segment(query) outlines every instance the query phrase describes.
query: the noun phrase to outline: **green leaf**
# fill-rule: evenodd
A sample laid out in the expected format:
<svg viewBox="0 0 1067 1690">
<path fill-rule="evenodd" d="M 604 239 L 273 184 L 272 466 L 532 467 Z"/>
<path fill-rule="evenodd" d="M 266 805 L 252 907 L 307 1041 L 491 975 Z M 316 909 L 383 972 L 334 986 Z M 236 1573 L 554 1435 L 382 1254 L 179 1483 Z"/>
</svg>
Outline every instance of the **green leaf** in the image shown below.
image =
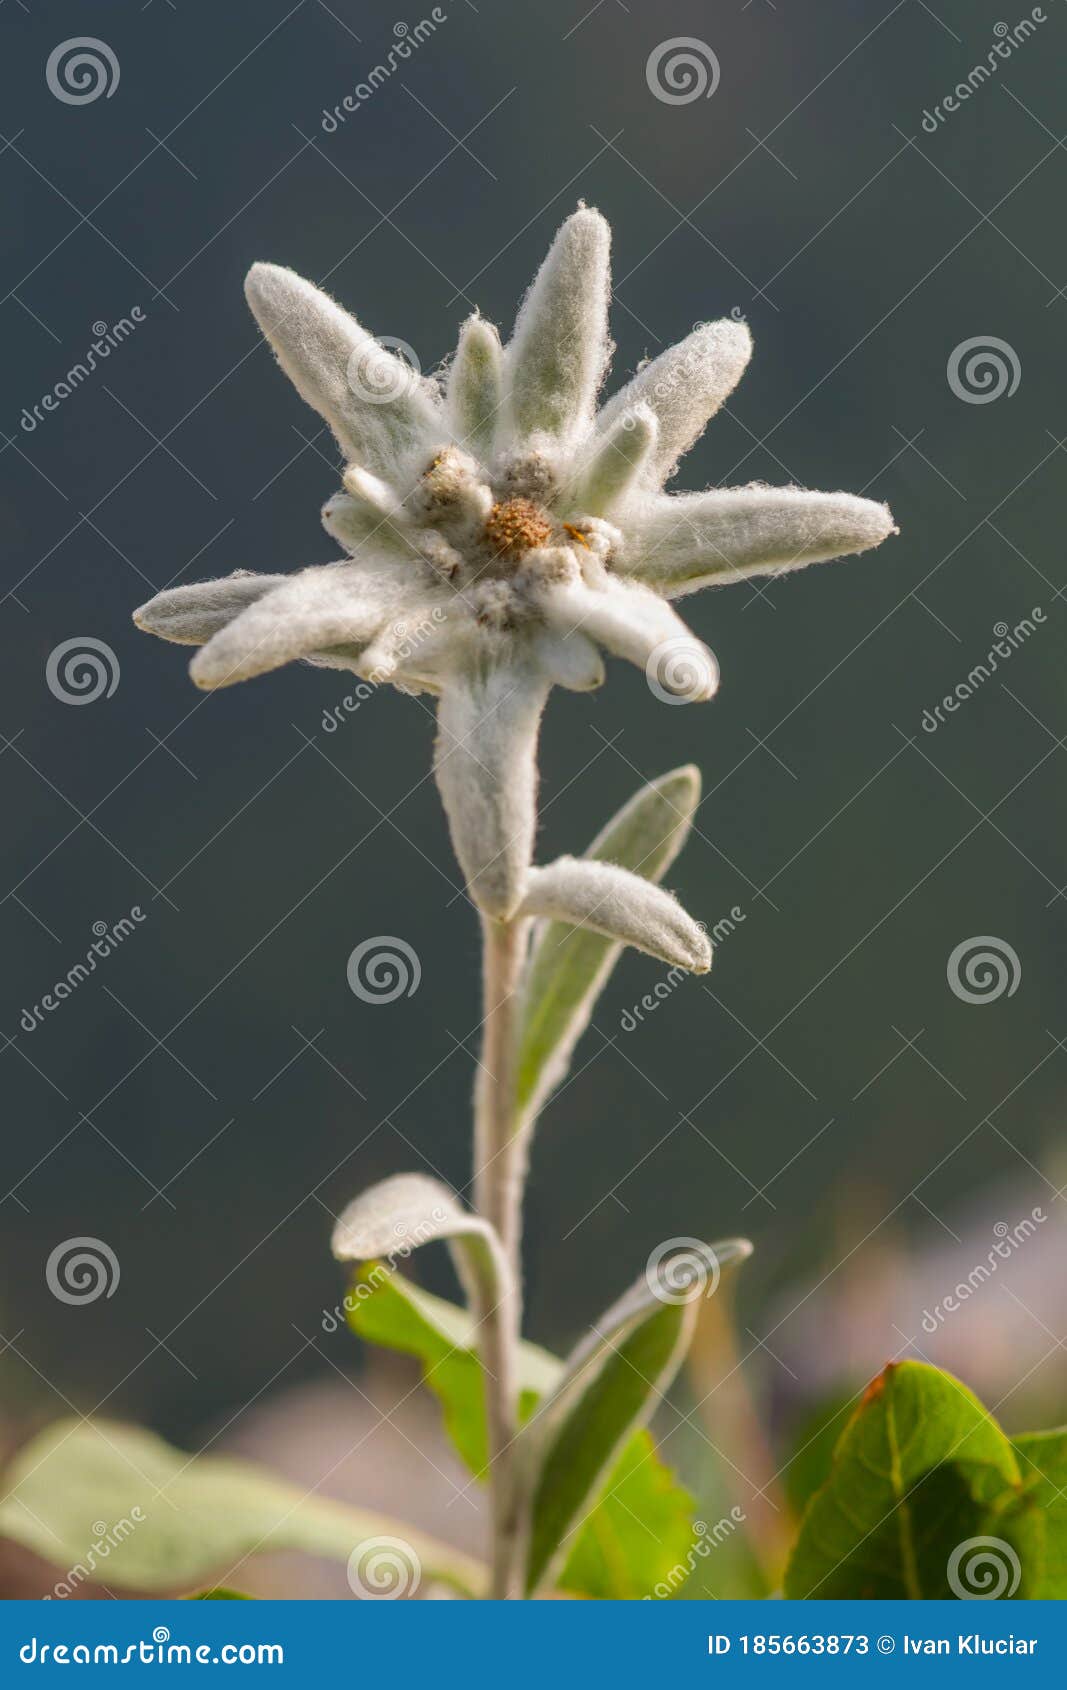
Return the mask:
<svg viewBox="0 0 1067 1690">
<path fill-rule="evenodd" d="M 382 1263 L 366 1264 L 358 1271 L 346 1302 L 347 1321 L 358 1337 L 417 1358 L 423 1365 L 425 1382 L 440 1402 L 449 1438 L 472 1473 L 482 1475 L 488 1460 L 483 1375 L 477 1352 L 477 1322 L 473 1314 L 427 1292 Z M 519 1359 L 520 1416 L 526 1418 L 543 1393 L 555 1385 L 562 1367 L 557 1358 L 529 1343 L 521 1344 Z"/>
<path fill-rule="evenodd" d="M 1043 1528 L 1044 1548 L 1042 1575 L 1031 1594 L 1038 1598 L 1063 1599 L 1067 1596 L 1067 1427 L 1045 1432 L 1022 1435 L 1013 1440 L 1022 1472 L 1024 1493 L 1039 1510 Z"/>
<path fill-rule="evenodd" d="M 1041 1577 L 1040 1516 L 1024 1495 L 1019 1464 L 1006 1435 L 968 1389 L 950 1375 L 926 1364 L 909 1361 L 889 1365 L 869 1386 L 836 1445 L 829 1478 L 809 1504 L 784 1580 L 787 1598 L 887 1598 L 930 1599 L 973 1594 L 989 1556 L 1004 1566 L 1006 1582 L 1017 1596 L 1031 1596 Z"/>
<path fill-rule="evenodd" d="M 191 1457 L 146 1430 L 111 1423 L 64 1420 L 53 1424 L 21 1450 L 8 1473 L 6 1496 L 0 1504 L 0 1531 L 64 1570 L 64 1580 L 74 1586 L 94 1576 L 114 1587 L 147 1591 L 187 1591 L 206 1585 L 214 1572 L 230 1567 L 255 1550 L 297 1549 L 347 1562 L 357 1549 L 369 1555 L 383 1538 L 401 1550 L 412 1586 L 432 1578 L 451 1584 L 468 1594 L 482 1591 L 485 1569 L 456 1551 L 391 1520 L 301 1491 L 251 1464 L 218 1457 Z"/>
<path fill-rule="evenodd" d="M 649 1588 L 664 1579 L 686 1555 L 691 1543 L 690 1500 L 655 1453 L 647 1433 L 640 1432 L 629 1440 L 597 1506 L 592 1506 L 583 1529 L 569 1540 L 570 1554 L 559 1584 L 574 1594 L 622 1598 L 644 1580 Z M 360 1269 L 346 1303 L 349 1323 L 359 1337 L 419 1358 L 426 1383 L 439 1399 L 449 1437 L 472 1473 L 483 1474 L 487 1460 L 483 1375 L 476 1349 L 476 1322 L 468 1312 L 430 1294 L 378 1263 Z M 519 1356 L 520 1416 L 526 1422 L 543 1396 L 551 1394 L 564 1376 L 564 1364 L 540 1347 L 523 1342 Z M 649 1531 L 634 1526 L 647 1520 Z"/>
<path fill-rule="evenodd" d="M 516 1098 L 519 1115 L 531 1115 L 563 1077 L 576 1044 L 623 948 L 617 941 L 562 922 L 546 921 L 536 929 L 525 979 L 523 1012 L 520 1034 Z M 618 864 L 653 882 L 660 881 L 686 841 L 700 797 L 700 774 L 694 766 L 686 766 L 669 772 L 639 790 L 593 841 L 585 855 L 594 860 Z"/>
<path fill-rule="evenodd" d="M 676 1371 L 690 1339 L 696 1312 L 691 1303 L 657 1303 L 638 1320 L 623 1329 L 593 1372 L 591 1381 L 565 1391 L 562 1412 L 549 1415 L 549 1434 L 539 1449 L 526 1564 L 526 1591 L 528 1595 L 552 1586 L 571 1547 L 573 1533 L 583 1524 L 614 1465 L 621 1456 L 629 1436 L 643 1424 Z"/>
<path fill-rule="evenodd" d="M 694 1501 L 656 1454 L 651 1434 L 645 1429 L 630 1436 L 603 1495 L 576 1538 L 558 1580 L 559 1589 L 601 1600 L 634 1600 L 662 1594 L 664 1587 L 673 1593 L 693 1565 L 694 1531 Z"/>
</svg>

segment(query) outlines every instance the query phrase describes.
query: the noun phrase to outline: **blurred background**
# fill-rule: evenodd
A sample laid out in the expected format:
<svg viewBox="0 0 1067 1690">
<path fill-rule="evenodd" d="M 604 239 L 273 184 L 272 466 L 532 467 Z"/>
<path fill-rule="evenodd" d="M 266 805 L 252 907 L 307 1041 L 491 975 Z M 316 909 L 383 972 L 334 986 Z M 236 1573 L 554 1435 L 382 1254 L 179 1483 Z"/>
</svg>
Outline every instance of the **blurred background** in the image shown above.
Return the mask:
<svg viewBox="0 0 1067 1690">
<path fill-rule="evenodd" d="M 1063 402 L 1067 265 L 1061 0 L 1014 17 L 995 0 L 724 0 L 724 4 L 447 0 L 432 16 L 359 0 L 21 6 L 2 10 L 3 607 L 3 868 L 2 1411 L 5 1448 L 71 1410 L 145 1421 L 179 1444 L 254 1454 L 324 1491 L 387 1504 L 469 1544 L 481 1529 L 420 1396 L 383 1421 L 410 1381 L 322 1323 L 345 1289 L 327 1248 L 333 1215 L 368 1182 L 414 1168 L 466 1187 L 479 945 L 428 771 L 434 725 L 425 703 L 382 690 L 347 711 L 345 676 L 296 667 L 212 698 L 194 692 L 183 652 L 135 633 L 129 613 L 162 585 L 243 569 L 282 570 L 334 557 L 317 512 L 338 483 L 334 445 L 273 364 L 242 300 L 243 273 L 259 257 L 293 266 L 435 369 L 474 305 L 505 330 L 561 218 L 584 198 L 614 223 L 616 382 L 706 318 L 744 314 L 757 344 L 746 379 L 683 467 L 682 487 L 762 480 L 865 492 L 890 501 L 902 533 L 868 558 L 696 597 L 685 608 L 723 668 L 712 706 L 666 710 L 622 664 L 593 698 L 555 694 L 544 730 L 542 857 L 580 849 L 643 779 L 690 760 L 703 769 L 706 799 L 671 884 L 720 939 L 715 968 L 634 1013 L 663 971 L 629 952 L 536 1141 L 527 1221 L 528 1331 L 546 1346 L 567 1347 L 665 1239 L 747 1232 L 757 1248 L 732 1301 L 710 1304 L 693 1370 L 661 1417 L 659 1435 L 708 1510 L 745 1509 L 747 1545 L 718 1548 L 698 1574 L 718 1594 L 752 1588 L 751 1543 L 769 1556 L 831 1412 L 893 1355 L 921 1355 L 957 1370 L 1014 1430 L 1067 1417 L 1063 1254 L 1064 988 Z M 348 955 L 377 934 L 404 939 L 422 968 L 414 994 L 374 1005 L 348 989 Z M 112 1295 L 73 1306 L 51 1294 L 45 1267 L 57 1245 L 83 1236 L 105 1242 L 121 1270 Z M 64 99 L 52 50 L 84 33 L 107 43 L 107 93 Z M 348 1595 L 342 1569 L 261 1571 L 261 1589 Z M 105 686 L 72 699 L 58 647 L 96 645 Z M 122 940 L 54 1010 L 41 1000 L 121 920 Z M 352 112 L 336 109 L 407 34 L 410 53 Z M 704 89 L 663 79 L 678 37 L 702 65 Z M 66 372 L 123 319 L 101 366 L 57 397 Z M 967 1276 L 1035 1210 L 1042 1215 L 977 1284 Z M 419 1277 L 448 1295 L 448 1263 L 425 1251 Z"/>
</svg>

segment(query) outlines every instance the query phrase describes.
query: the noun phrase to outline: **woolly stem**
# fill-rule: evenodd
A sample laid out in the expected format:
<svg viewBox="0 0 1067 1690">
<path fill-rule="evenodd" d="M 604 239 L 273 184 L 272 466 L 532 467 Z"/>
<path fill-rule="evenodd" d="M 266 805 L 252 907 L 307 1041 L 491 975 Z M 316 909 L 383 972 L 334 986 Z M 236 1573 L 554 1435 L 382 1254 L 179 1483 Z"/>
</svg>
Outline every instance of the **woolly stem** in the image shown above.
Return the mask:
<svg viewBox="0 0 1067 1690">
<path fill-rule="evenodd" d="M 521 1323 L 521 1214 L 524 1156 L 514 1130 L 518 987 L 524 959 L 525 920 L 501 921 L 482 915 L 484 1003 L 483 1046 L 475 1092 L 474 1199 L 476 1210 L 495 1227 L 503 1246 L 509 1269 L 496 1306 L 483 1309 L 481 1353 L 485 1382 L 492 1534 L 490 1595 L 498 1600 L 522 1596 L 519 1561 L 522 1527 L 522 1501 L 517 1462 L 518 1395 L 517 1370 Z"/>
</svg>

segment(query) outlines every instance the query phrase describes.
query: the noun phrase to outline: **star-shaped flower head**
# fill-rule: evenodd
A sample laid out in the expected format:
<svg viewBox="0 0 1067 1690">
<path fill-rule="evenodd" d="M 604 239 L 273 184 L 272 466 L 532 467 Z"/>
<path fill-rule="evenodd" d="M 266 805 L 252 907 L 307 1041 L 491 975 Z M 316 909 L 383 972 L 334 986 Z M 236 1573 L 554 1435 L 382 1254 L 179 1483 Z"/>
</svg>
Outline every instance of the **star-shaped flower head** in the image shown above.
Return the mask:
<svg viewBox="0 0 1067 1690">
<path fill-rule="evenodd" d="M 582 207 L 564 223 L 521 307 L 509 345 L 477 314 L 466 322 L 443 382 L 425 380 L 316 287 L 285 268 L 256 263 L 245 284 L 249 304 L 288 377 L 331 427 L 346 461 L 342 488 L 323 507 L 324 527 L 346 550 L 342 561 L 283 575 L 248 574 L 163 591 L 134 614 L 140 628 L 201 647 L 190 668 L 197 685 L 213 689 L 304 659 L 439 696 L 439 730 L 435 766 L 458 857 L 474 900 L 491 916 L 511 916 L 523 898 L 534 846 L 537 724 L 552 684 L 585 691 L 604 679 L 600 648 L 644 667 L 655 693 L 695 701 L 710 698 L 718 682 L 715 660 L 668 603 L 701 587 L 779 571 L 868 549 L 894 531 L 887 507 L 853 495 L 757 485 L 668 496 L 662 486 L 738 382 L 752 352 L 748 327 L 729 318 L 698 327 L 683 341 L 649 362 L 598 411 L 596 398 L 608 364 L 609 228 L 597 211 Z"/>
</svg>

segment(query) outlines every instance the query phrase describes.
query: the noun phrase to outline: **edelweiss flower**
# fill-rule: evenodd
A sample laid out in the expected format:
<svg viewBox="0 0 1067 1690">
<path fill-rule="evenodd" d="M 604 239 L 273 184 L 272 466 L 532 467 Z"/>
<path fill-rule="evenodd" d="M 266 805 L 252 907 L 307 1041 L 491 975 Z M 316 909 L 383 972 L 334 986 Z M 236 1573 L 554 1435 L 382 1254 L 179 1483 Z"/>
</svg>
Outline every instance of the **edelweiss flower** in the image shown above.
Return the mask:
<svg viewBox="0 0 1067 1690">
<path fill-rule="evenodd" d="M 537 728 L 549 688 L 591 689 L 604 679 L 599 647 L 642 666 L 658 695 L 705 700 L 718 684 L 715 659 L 666 602 L 707 585 L 788 569 L 873 547 L 895 530 L 886 506 L 846 494 L 759 486 L 666 496 L 662 486 L 736 385 L 752 352 L 748 328 L 728 318 L 702 327 L 649 363 L 598 412 L 595 400 L 608 363 L 609 229 L 598 212 L 582 207 L 564 223 L 520 311 L 509 345 L 477 314 L 466 322 L 443 384 L 423 379 L 317 288 L 285 268 L 256 263 L 245 283 L 249 304 L 289 378 L 332 428 L 347 462 L 341 491 L 324 506 L 323 523 L 349 554 L 343 561 L 286 575 L 237 574 L 162 592 L 134 614 L 138 626 L 169 639 L 203 646 L 190 667 L 197 685 L 216 689 L 301 658 L 440 697 L 435 768 L 459 859 L 475 901 L 490 915 L 511 916 L 528 888 L 535 822 Z"/>
</svg>

